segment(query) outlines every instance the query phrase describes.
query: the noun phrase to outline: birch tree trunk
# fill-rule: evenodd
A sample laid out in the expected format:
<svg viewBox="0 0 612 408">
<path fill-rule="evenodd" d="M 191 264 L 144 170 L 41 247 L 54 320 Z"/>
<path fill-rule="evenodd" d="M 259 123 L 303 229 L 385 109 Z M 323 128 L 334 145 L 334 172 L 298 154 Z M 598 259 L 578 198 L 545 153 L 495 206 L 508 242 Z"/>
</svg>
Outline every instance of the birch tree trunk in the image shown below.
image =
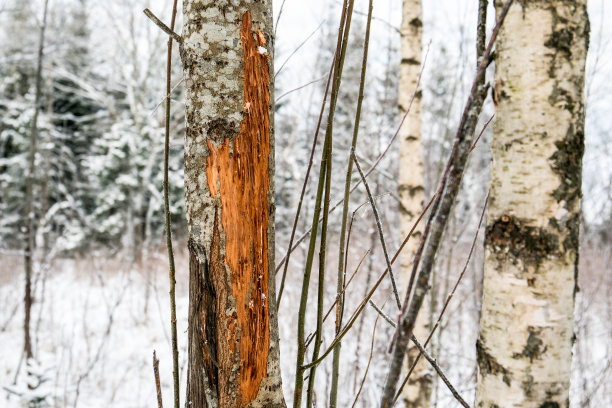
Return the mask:
<svg viewBox="0 0 612 408">
<path fill-rule="evenodd" d="M 577 287 L 578 243 L 581 184 L 581 164 L 584 146 L 584 110 L 583 95 L 584 73 L 589 31 L 586 0 L 542 1 L 520 1 L 511 8 L 497 41 L 496 78 L 494 93 L 497 109 L 492 150 L 493 161 L 485 246 L 484 294 L 477 352 L 480 371 L 476 396 L 476 407 L 519 407 L 550 408 L 569 407 L 569 384 L 572 353 L 574 296 Z M 502 2 L 496 1 L 498 11 Z"/>
<path fill-rule="evenodd" d="M 423 160 L 421 128 L 421 102 L 422 94 L 420 90 L 415 92 L 421 64 L 422 44 L 422 13 L 421 0 L 403 0 L 402 7 L 401 48 L 401 56 L 398 98 L 400 117 L 404 116 L 409 106 L 410 110 L 400 130 L 400 144 L 399 185 L 401 227 L 402 236 L 406 236 L 423 209 L 424 191 Z M 429 407 L 431 394 L 432 376 L 426 360 L 421 358 L 404 388 L 404 403 L 407 408 Z M 412 259 L 417 248 L 422 232 L 422 224 L 420 224 L 407 244 L 401 257 L 404 289 L 407 285 L 412 269 Z M 424 302 L 415 326 L 414 336 L 423 341 L 428 335 L 429 302 Z M 411 342 L 407 360 L 407 369 L 411 366 L 419 351 Z M 414 94 L 414 101 L 409 105 Z"/>
<path fill-rule="evenodd" d="M 274 272 L 274 158 L 272 128 L 272 59 L 273 33 L 271 0 L 223 2 L 211 0 L 184 0 L 184 24 L 182 54 L 187 93 L 186 98 L 185 186 L 190 262 L 189 325 L 187 404 L 191 407 L 285 407 L 280 374 Z"/>
</svg>

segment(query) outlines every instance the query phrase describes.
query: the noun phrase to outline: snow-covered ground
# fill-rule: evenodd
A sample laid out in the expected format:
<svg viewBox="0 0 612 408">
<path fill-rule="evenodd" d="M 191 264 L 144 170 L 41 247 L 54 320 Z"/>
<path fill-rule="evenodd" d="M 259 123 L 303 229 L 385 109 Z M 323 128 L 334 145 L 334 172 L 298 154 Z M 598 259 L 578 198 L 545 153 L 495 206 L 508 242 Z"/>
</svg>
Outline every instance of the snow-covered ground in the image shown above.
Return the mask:
<svg viewBox="0 0 612 408">
<path fill-rule="evenodd" d="M 155 387 L 152 366 L 152 354 L 155 349 L 160 360 L 161 381 L 165 396 L 170 399 L 172 386 L 169 329 L 168 285 L 163 264 L 157 261 L 152 265 L 151 278 L 149 283 L 141 270 L 118 261 L 106 261 L 102 259 L 74 260 L 59 260 L 42 275 L 38 275 L 33 312 L 32 331 L 35 341 L 34 353 L 37 361 L 35 369 L 29 369 L 22 356 L 23 340 L 23 278 L 18 262 L 4 269 L 11 260 L 4 257 L 2 262 L 5 276 L 0 291 L 0 361 L 1 407 L 19 407 L 25 398 L 42 397 L 52 407 L 156 407 Z M 181 276 L 177 301 L 178 324 L 182 334 L 187 328 L 187 293 L 185 289 L 185 278 Z M 186 365 L 186 336 L 180 336 L 181 367 Z M 28 383 L 37 387 L 32 390 L 28 390 Z"/>
<path fill-rule="evenodd" d="M 161 381 L 166 407 L 171 405 L 172 386 L 169 329 L 168 285 L 164 255 L 162 251 L 145 265 L 129 264 L 116 257 L 109 260 L 99 256 L 81 260 L 58 260 L 43 273 L 37 274 L 32 325 L 37 363 L 27 367 L 22 354 L 23 343 L 22 268 L 17 255 L 1 255 L 0 296 L 0 407 L 14 408 L 25 406 L 26 399 L 41 398 L 51 407 L 103 407 L 132 408 L 157 406 L 152 365 L 152 354 L 155 349 L 160 360 Z M 612 276 L 609 272 L 611 248 L 589 248 L 583 249 L 581 289 L 577 296 L 577 334 L 571 399 L 573 408 L 612 406 L 612 335 Z M 475 385 L 475 349 L 479 296 L 471 277 L 478 269 L 478 254 L 443 319 L 442 333 L 429 349 L 457 389 L 468 402 L 473 401 Z M 386 350 L 393 331 L 372 309 L 367 309 L 365 316 L 343 343 L 342 356 L 340 407 L 351 406 L 363 377 L 370 355 L 374 325 L 376 330 L 372 362 L 357 406 L 368 407 L 376 406 L 384 380 L 388 361 Z M 281 360 L 286 400 L 291 403 L 295 365 L 295 325 L 300 282 L 300 267 L 291 268 L 280 312 Z M 177 257 L 178 278 L 177 307 L 182 398 L 185 394 L 187 307 L 187 267 L 185 253 Z M 347 294 L 347 316 L 362 296 L 369 267 L 365 262 Z M 327 406 L 329 363 L 321 365 L 317 373 L 316 397 L 318 406 Z M 438 407 L 458 406 L 443 384 L 435 385 Z M 465 251 L 460 250 L 451 264 L 449 283 L 453 284 L 463 264 Z M 374 300 L 381 306 L 390 298 L 389 285 L 383 285 Z M 326 322 L 323 351 L 332 339 L 333 321 Z M 326 310 L 332 302 L 334 282 L 330 275 L 325 303 Z M 389 300 L 384 310 L 394 317 L 393 304 Z M 311 299 L 309 314 L 314 317 L 316 301 Z M 360 259 L 356 256 L 349 264 L 354 268 Z M 380 272 L 373 263 L 372 278 Z M 314 318 L 308 323 L 311 330 L 314 325 Z M 311 294 L 317 283 L 315 279 L 311 288 Z"/>
</svg>

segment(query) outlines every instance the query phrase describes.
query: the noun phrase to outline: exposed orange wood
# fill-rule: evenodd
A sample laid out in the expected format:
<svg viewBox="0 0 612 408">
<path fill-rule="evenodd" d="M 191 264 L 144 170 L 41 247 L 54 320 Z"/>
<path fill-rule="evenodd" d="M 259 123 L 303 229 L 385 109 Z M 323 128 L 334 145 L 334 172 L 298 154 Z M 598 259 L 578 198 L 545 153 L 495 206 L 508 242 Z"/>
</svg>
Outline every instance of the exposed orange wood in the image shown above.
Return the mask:
<svg viewBox="0 0 612 408">
<path fill-rule="evenodd" d="M 259 52 L 257 47 L 263 45 L 262 36 L 252 31 L 251 15 L 248 11 L 243 17 L 240 35 L 244 52 L 244 117 L 241 123 L 240 133 L 231 142 L 228 137 L 217 147 L 208 139 L 209 153 L 206 170 L 209 190 L 213 197 L 219 196 L 221 201 L 220 219 L 225 236 L 225 248 L 224 263 L 229 268 L 232 294 L 236 301 L 236 315 L 238 334 L 233 330 L 228 331 L 225 339 L 219 339 L 219 366 L 223 366 L 222 358 L 229 358 L 228 363 L 233 363 L 233 358 L 222 353 L 232 354 L 235 336 L 239 335 L 239 392 L 241 396 L 241 406 L 245 406 L 256 397 L 261 381 L 267 374 L 267 364 L 269 344 L 268 275 L 269 262 L 268 257 L 269 194 L 270 182 L 270 125 L 269 120 L 270 98 L 267 54 Z M 232 323 L 226 322 L 228 329 L 232 328 Z M 223 387 L 223 381 L 219 377 L 219 386 Z M 224 351 L 224 344 L 230 346 Z M 219 395 L 224 395 L 220 388 Z"/>
</svg>

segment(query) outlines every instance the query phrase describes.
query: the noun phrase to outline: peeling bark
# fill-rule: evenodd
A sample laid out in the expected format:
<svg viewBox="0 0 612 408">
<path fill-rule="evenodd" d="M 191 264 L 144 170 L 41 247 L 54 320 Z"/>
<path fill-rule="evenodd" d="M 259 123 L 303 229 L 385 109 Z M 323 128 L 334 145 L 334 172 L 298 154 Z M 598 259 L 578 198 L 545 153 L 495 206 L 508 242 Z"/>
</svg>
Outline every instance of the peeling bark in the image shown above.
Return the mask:
<svg viewBox="0 0 612 408">
<path fill-rule="evenodd" d="M 186 0 L 184 4 L 185 22 L 182 56 L 187 84 L 187 128 L 185 158 L 185 181 L 190 261 L 189 359 L 187 393 L 187 403 L 195 407 L 284 407 L 280 374 L 278 339 L 273 267 L 274 221 L 273 149 L 271 100 L 271 57 L 267 50 L 272 48 L 271 1 L 255 2 L 243 1 L 236 3 Z"/>
<path fill-rule="evenodd" d="M 589 26 L 585 0 L 559 1 L 522 1 L 510 10 L 498 39 L 496 66 L 496 121 L 491 149 L 493 158 L 486 238 L 484 293 L 478 350 L 479 375 L 476 399 L 476 407 L 568 407 L 573 331 L 574 294 L 577 286 L 578 238 L 581 186 L 581 164 L 584 141 L 584 116 L 583 85 Z"/>
<path fill-rule="evenodd" d="M 421 127 L 421 91 L 416 89 L 421 66 L 422 43 L 422 11 L 421 0 L 402 0 L 401 55 L 398 101 L 401 118 L 411 106 L 400 130 L 400 141 L 399 184 L 400 210 L 402 236 L 406 236 L 423 209 L 424 195 L 424 184 Z M 405 407 L 409 408 L 426 407 L 430 405 L 432 386 L 432 373 L 425 359 L 421 359 L 417 364 L 404 389 L 403 396 Z M 414 231 L 402 254 L 401 261 L 404 292 L 407 286 L 412 269 L 412 261 L 422 234 L 422 223 Z M 429 334 L 429 302 L 424 302 L 413 331 L 416 338 L 424 341 Z M 406 363 L 407 370 L 411 367 L 418 353 L 418 349 L 410 342 Z M 414 94 L 414 100 L 409 104 Z"/>
</svg>

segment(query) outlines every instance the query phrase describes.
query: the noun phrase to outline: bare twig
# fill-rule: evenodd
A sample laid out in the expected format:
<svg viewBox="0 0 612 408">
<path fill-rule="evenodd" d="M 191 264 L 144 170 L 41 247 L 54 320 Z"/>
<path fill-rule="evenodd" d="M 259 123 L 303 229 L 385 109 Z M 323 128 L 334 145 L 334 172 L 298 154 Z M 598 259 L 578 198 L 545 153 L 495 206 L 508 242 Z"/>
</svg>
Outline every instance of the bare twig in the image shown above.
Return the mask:
<svg viewBox="0 0 612 408">
<path fill-rule="evenodd" d="M 335 64 L 335 56 L 331 65 L 328 77 L 320 112 L 314 136 L 308 164 L 304 181 L 301 192 L 289 242 L 287 253 L 284 258 L 285 262 L 278 265 L 275 270 L 275 274 L 279 271 L 280 267 L 284 265 L 283 273 L 281 279 L 277 301 L 277 310 L 280 306 L 280 303 L 284 289 L 284 286 L 288 269 L 290 255 L 292 251 L 293 242 L 295 235 L 307 186 L 314 159 L 314 155 L 317 143 L 318 137 L 323 115 L 325 110 L 326 103 Z"/>
<path fill-rule="evenodd" d="M 175 286 L 176 287 L 174 256 L 172 245 L 171 222 L 171 214 L 169 202 L 169 188 L 168 184 L 169 172 L 169 149 L 170 127 L 171 89 L 172 38 L 175 37 L 170 33 L 168 41 L 166 83 L 167 95 L 165 117 L 165 135 L 164 158 L 164 179 L 163 183 L 164 195 L 164 202 L 166 234 L 166 241 L 169 259 L 170 300 L 171 306 L 171 323 L 172 345 L 173 367 L 174 403 L 174 408 L 180 408 L 180 402 L 179 370 L 178 357 L 177 330 Z M 177 0 L 174 0 L 173 5 L 170 29 L 173 34 L 176 17 L 177 9 Z M 181 43 L 182 39 L 177 41 Z"/>
<path fill-rule="evenodd" d="M 471 153 L 474 150 L 482 136 L 484 132 L 495 116 L 495 114 L 493 114 L 484 125 L 481 131 L 471 147 L 469 152 Z"/>
<path fill-rule="evenodd" d="M 469 408 L 469 406 L 457 391 L 455 387 L 450 382 L 440 367 L 435 359 L 428 354 L 423 345 L 420 344 L 414 335 L 410 338 L 419 351 L 418 359 L 422 354 L 442 380 L 456 400 L 464 407 Z M 378 313 L 386 321 L 393 327 L 397 327 L 396 323 L 379 308 L 375 303 L 370 300 L 370 304 Z M 393 404 L 394 406 L 401 394 L 402 389 L 400 389 L 396 395 Z"/>
<path fill-rule="evenodd" d="M 179 86 L 184 82 L 185 78 L 183 76 L 172 88 L 170 93 L 173 94 L 176 89 Z M 164 97 L 156 106 L 151 113 L 151 115 L 154 115 L 158 108 L 166 101 L 167 97 L 168 96 L 164 96 Z"/>
<path fill-rule="evenodd" d="M 366 178 L 374 171 L 388 152 L 396 139 L 403 124 L 407 116 L 411 109 L 412 105 L 420 86 L 420 83 L 429 51 L 429 44 L 426 52 L 416 85 L 408 107 L 393 136 L 390 140 L 385 149 L 377 158 L 373 165 L 368 170 L 365 174 Z M 311 228 L 303 233 L 296 242 L 297 243 L 293 244 L 295 233 L 295 231 L 292 231 L 292 237 L 286 254 L 276 266 L 275 273 L 277 273 L 283 265 L 287 264 L 291 254 L 310 234 L 312 230 Z M 328 211 L 331 213 L 337 209 L 344 201 L 343 197 Z M 296 220 L 294 224 L 294 229 L 296 228 L 299 211 L 303 197 L 303 192 L 298 205 L 298 211 L 296 215 Z M 362 182 L 361 179 L 351 187 L 350 194 L 354 192 Z M 312 158 L 307 171 L 307 176 L 309 174 Z M 317 130 L 320 125 L 320 120 Z M 305 184 L 308 178 L 306 177 Z"/>
<path fill-rule="evenodd" d="M 412 335 L 411 339 L 418 349 L 421 355 L 423 355 L 433 368 L 445 384 L 455 398 L 464 408 L 469 408 L 469 406 L 453 386 L 437 363 L 435 359 L 430 356 L 423 347 L 418 341 L 414 335 Z M 395 401 L 400 397 L 397 395 Z"/>
<path fill-rule="evenodd" d="M 281 4 L 274 28 L 274 36 L 276 39 L 276 35 L 278 27 L 279 21 L 283 12 L 284 7 L 285 3 L 286 0 L 283 0 L 283 2 Z"/>
<path fill-rule="evenodd" d="M 370 299 L 369 302 L 370 306 L 378 313 L 381 318 L 382 316 L 384 320 L 394 328 L 398 327 L 397 326 L 393 319 L 386 314 L 385 314 L 383 310 L 379 307 Z"/>
<path fill-rule="evenodd" d="M 367 377 L 373 356 L 374 346 L 375 340 L 376 328 L 378 321 L 378 316 L 375 320 L 372 336 L 370 352 L 368 361 L 364 375 L 360 384 L 360 386 L 352 405 L 352 408 L 354 408 L 360 395 Z"/>
<path fill-rule="evenodd" d="M 325 79 L 329 75 L 325 75 L 320 78 L 310 81 L 304 84 L 299 86 L 284 93 L 275 99 L 275 103 L 277 103 L 284 97 L 292 93 L 311 85 L 321 81 Z"/>
<path fill-rule="evenodd" d="M 423 346 L 423 347 L 427 347 L 427 346 L 440 324 L 442 318 L 464 275 L 467 270 L 469 263 L 470 262 L 484 217 L 488 202 L 489 194 L 487 194 L 478 225 L 473 241 L 462 271 L 451 292 L 448 296 L 440 312 L 436 322 L 430 332 Z M 420 358 L 420 355 L 417 355 L 397 392 L 395 397 L 394 404 L 402 393 L 402 391 Z"/>
<path fill-rule="evenodd" d="M 387 250 L 381 223 L 379 215 L 368 185 L 363 172 L 361 168 L 353 150 L 351 153 L 351 158 L 354 162 L 364 184 L 368 198 L 372 207 L 378 230 L 382 248 L 390 278 L 391 279 L 392 287 L 398 309 L 402 308 L 394 276 L 392 271 L 392 267 L 391 262 L 389 258 Z"/>
<path fill-rule="evenodd" d="M 160 383 L 159 368 L 159 359 L 157 359 L 155 349 L 153 352 L 153 366 L 154 376 L 156 388 L 158 405 L 158 408 L 163 408 L 163 403 L 161 387 Z"/>
<path fill-rule="evenodd" d="M 165 121 L 164 164 L 164 177 L 163 182 L 166 243 L 168 254 L 169 268 L 171 319 L 172 353 L 173 361 L 174 408 L 179 408 L 180 401 L 178 350 L 176 308 L 176 289 L 175 266 L 172 242 L 171 223 L 171 213 L 169 201 L 169 189 L 168 185 L 169 171 L 169 155 L 170 121 L 171 95 L 172 91 L 171 83 L 172 39 L 175 39 L 180 45 L 183 39 L 174 32 L 177 10 L 177 0 L 174 0 L 172 10 L 171 23 L 169 28 L 155 16 L 149 9 L 145 9 L 144 13 L 157 25 L 165 32 L 169 35 L 167 47 L 166 86 Z"/>
<path fill-rule="evenodd" d="M 146 7 L 143 11 L 146 16 L 163 31 L 175 40 L 180 44 L 182 44 L 183 40 L 181 36 L 174 32 L 174 22 L 171 23 L 171 27 L 166 26 L 161 20 L 157 17 Z M 175 15 L 175 9 L 177 8 L 173 7 L 173 15 Z"/>
<path fill-rule="evenodd" d="M 320 30 L 321 26 L 324 24 L 325 20 L 323 20 L 316 29 L 312 31 L 310 35 L 306 36 L 308 37 L 302 41 L 291 53 L 285 60 L 274 74 L 274 79 L 276 79 L 276 77 L 282 70 L 286 65 L 291 58 L 301 49 L 316 32 Z"/>
</svg>

